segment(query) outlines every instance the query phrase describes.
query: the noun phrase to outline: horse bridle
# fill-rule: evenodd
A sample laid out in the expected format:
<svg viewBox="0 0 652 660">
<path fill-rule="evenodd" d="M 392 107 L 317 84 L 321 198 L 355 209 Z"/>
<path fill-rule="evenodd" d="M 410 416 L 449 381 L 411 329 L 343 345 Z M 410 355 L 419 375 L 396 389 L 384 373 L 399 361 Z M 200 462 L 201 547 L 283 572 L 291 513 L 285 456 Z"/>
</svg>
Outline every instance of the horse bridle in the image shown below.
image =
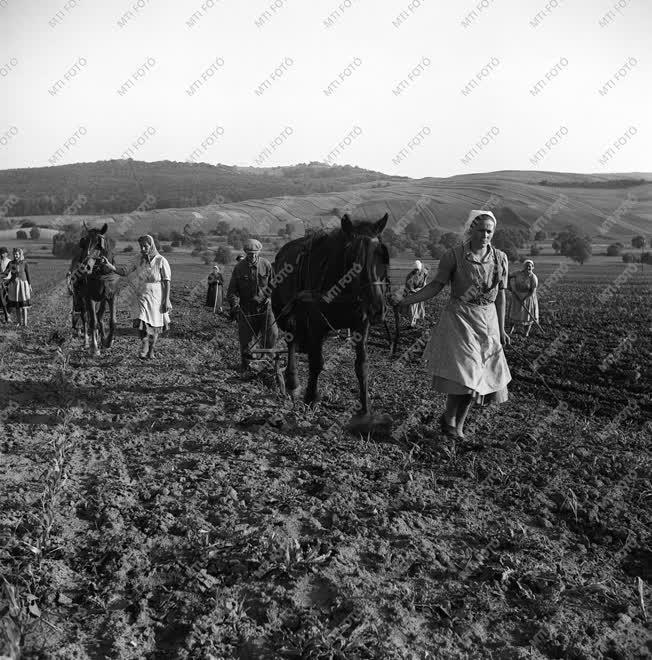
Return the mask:
<svg viewBox="0 0 652 660">
<path fill-rule="evenodd" d="M 95 264 L 103 255 L 105 251 L 104 247 L 105 239 L 101 234 L 96 237 L 98 238 L 100 245 L 99 249 L 97 245 L 91 249 L 90 244 L 90 236 L 89 239 L 89 245 L 87 248 L 87 252 L 80 264 L 80 270 L 87 276 L 92 274 Z"/>
</svg>

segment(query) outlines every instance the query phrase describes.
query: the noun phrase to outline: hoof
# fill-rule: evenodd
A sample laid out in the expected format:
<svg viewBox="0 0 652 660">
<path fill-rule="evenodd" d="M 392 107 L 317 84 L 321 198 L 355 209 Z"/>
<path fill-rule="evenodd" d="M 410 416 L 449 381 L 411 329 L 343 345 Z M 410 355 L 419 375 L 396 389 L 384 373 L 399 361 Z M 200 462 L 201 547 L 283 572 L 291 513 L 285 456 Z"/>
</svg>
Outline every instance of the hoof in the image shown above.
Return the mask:
<svg viewBox="0 0 652 660">
<path fill-rule="evenodd" d="M 364 435 L 377 433 L 381 433 L 385 434 L 391 432 L 392 418 L 387 414 L 374 414 L 368 413 L 363 415 L 354 415 L 347 424 L 346 429 L 351 433 Z"/>
</svg>

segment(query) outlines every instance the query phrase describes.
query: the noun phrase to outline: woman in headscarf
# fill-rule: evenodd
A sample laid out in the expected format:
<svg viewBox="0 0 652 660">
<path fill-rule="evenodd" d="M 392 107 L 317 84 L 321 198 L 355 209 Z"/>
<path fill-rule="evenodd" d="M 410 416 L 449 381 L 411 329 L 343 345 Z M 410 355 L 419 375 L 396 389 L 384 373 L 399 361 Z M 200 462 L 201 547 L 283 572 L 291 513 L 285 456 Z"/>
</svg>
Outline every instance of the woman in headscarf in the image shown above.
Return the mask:
<svg viewBox="0 0 652 660">
<path fill-rule="evenodd" d="M 31 304 L 31 295 L 32 291 L 28 266 L 25 260 L 23 250 L 19 248 L 13 248 L 13 258 L 6 266 L 3 272 L 3 279 L 8 281 L 7 302 L 7 306 L 16 310 L 16 316 L 17 324 L 23 326 L 27 326 L 27 309 Z"/>
<path fill-rule="evenodd" d="M 213 266 L 213 271 L 208 276 L 208 288 L 205 306 L 212 308 L 214 313 L 217 311 L 222 312 L 223 294 L 223 277 L 217 264 Z"/>
<path fill-rule="evenodd" d="M 155 357 L 154 350 L 160 334 L 169 328 L 169 313 L 172 308 L 170 300 L 170 288 L 171 270 L 167 259 L 159 254 L 152 236 L 144 235 L 139 238 L 140 256 L 136 264 L 129 269 L 117 267 L 105 260 L 104 265 L 109 269 L 121 275 L 127 275 L 135 270 L 133 285 L 135 289 L 133 308 L 133 326 L 139 330 L 141 342 L 140 359 L 151 359 Z"/>
<path fill-rule="evenodd" d="M 523 329 L 525 337 L 528 337 L 533 323 L 539 323 L 539 308 L 536 290 L 538 286 L 538 279 L 534 272 L 534 262 L 528 259 L 524 261 L 522 270 L 512 275 L 509 280 L 509 288 L 512 297 L 509 317 L 512 325 L 510 335 L 517 327 Z"/>
<path fill-rule="evenodd" d="M 5 323 L 9 323 L 9 317 L 7 309 L 8 299 L 7 293 L 8 281 L 5 281 L 4 272 L 11 261 L 8 256 L 8 251 L 6 247 L 0 247 L 0 305 Z"/>
<path fill-rule="evenodd" d="M 427 281 L 428 272 L 423 266 L 421 261 L 416 260 L 412 271 L 407 276 L 405 284 L 405 295 L 409 295 L 420 290 L 426 285 Z M 425 318 L 425 304 L 421 302 L 410 306 L 410 327 L 415 327 L 417 321 Z"/>
<path fill-rule="evenodd" d="M 446 408 L 439 420 L 442 433 L 451 437 L 464 438 L 464 424 L 472 402 L 481 405 L 504 402 L 508 399 L 507 386 L 511 379 L 503 349 L 511 341 L 504 328 L 505 293 L 508 277 L 508 262 L 506 254 L 490 245 L 497 222 L 491 211 L 473 210 L 469 215 L 466 232 L 462 243 L 448 250 L 442 257 L 435 278 L 420 291 L 399 301 L 402 306 L 424 301 L 435 296 L 450 282 L 451 297 L 430 337 L 424 356 L 434 389 L 447 394 Z"/>
</svg>

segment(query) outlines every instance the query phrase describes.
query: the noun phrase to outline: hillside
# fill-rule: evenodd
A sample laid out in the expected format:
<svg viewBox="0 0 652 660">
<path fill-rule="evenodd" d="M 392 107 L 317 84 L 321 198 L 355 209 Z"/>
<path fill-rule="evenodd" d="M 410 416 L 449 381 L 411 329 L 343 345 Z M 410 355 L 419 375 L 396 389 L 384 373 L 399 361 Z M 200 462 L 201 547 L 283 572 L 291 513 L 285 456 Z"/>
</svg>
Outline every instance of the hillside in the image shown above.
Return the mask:
<svg viewBox="0 0 652 660">
<path fill-rule="evenodd" d="M 44 226 L 60 226 L 67 222 L 108 222 L 116 232 L 130 238 L 146 232 L 180 230 L 188 224 L 191 232 L 202 230 L 210 233 L 218 221 L 225 221 L 236 227 L 246 227 L 255 233 L 273 234 L 290 222 L 300 231 L 306 226 L 332 226 L 338 223 L 341 212 L 348 210 L 361 217 L 376 218 L 387 212 L 390 216 L 389 227 L 402 231 L 412 219 L 425 230 L 437 227 L 445 231 L 460 231 L 470 209 L 491 206 L 495 211 L 505 206 L 513 209 L 523 221 L 517 225 L 531 227 L 536 221 L 538 228 L 553 233 L 569 223 L 577 225 L 581 231 L 603 241 L 628 240 L 636 234 L 649 235 L 652 229 L 652 174 L 643 173 L 592 175 L 546 172 L 505 171 L 416 180 L 400 180 L 364 170 L 343 167 L 326 169 L 339 171 L 341 176 L 324 180 L 324 185 L 340 184 L 347 190 L 298 195 L 269 196 L 235 202 L 97 216 L 80 214 L 68 217 L 42 216 L 32 219 Z M 288 178 L 279 171 L 274 174 L 236 174 L 237 168 L 226 168 L 233 171 L 232 177 L 247 176 L 246 181 L 261 180 L 263 188 Z M 325 168 L 310 165 L 316 172 Z M 377 177 L 368 181 L 361 180 L 372 176 Z M 316 185 L 318 178 L 310 179 Z"/>
<path fill-rule="evenodd" d="M 149 208 L 195 207 L 221 201 L 231 202 L 283 195 L 297 195 L 344 190 L 355 184 L 390 179 L 387 175 L 351 166 L 330 166 L 316 162 L 283 167 L 256 168 L 163 161 L 149 163 L 140 161 L 113 160 L 50 167 L 17 169 L 0 171 L 0 204 L 11 194 L 20 199 L 5 215 L 14 216 L 54 214 L 62 213 L 82 194 L 86 198 L 82 211 L 89 214 L 128 213 L 143 205 Z"/>
</svg>

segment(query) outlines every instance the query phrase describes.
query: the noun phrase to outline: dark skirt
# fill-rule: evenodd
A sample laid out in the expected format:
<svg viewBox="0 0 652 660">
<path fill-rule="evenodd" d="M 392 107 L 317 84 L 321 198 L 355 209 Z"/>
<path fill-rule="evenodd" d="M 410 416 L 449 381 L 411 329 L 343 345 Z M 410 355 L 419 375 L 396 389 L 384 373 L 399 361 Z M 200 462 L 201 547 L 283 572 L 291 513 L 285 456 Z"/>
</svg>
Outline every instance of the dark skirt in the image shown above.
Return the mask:
<svg viewBox="0 0 652 660">
<path fill-rule="evenodd" d="M 207 307 L 213 308 L 217 307 L 218 308 L 222 306 L 222 286 L 216 283 L 208 284 L 208 287 L 205 305 Z"/>
</svg>

